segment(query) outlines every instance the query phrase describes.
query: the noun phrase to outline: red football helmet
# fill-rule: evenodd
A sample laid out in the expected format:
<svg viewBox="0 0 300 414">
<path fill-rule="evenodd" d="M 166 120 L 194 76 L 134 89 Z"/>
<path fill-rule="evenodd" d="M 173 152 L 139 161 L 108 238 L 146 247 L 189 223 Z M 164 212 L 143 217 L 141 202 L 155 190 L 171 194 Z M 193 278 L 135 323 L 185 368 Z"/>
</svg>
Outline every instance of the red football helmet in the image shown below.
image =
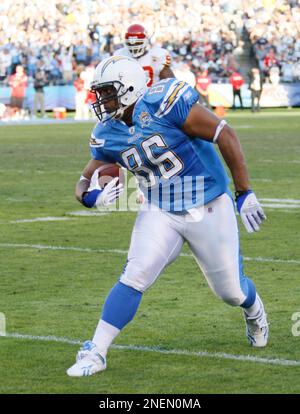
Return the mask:
<svg viewBox="0 0 300 414">
<path fill-rule="evenodd" d="M 149 38 L 145 28 L 142 25 L 138 24 L 134 24 L 130 26 L 129 26 L 125 35 L 125 43 L 127 47 L 133 58 L 137 58 L 145 54 L 149 46 Z"/>
</svg>

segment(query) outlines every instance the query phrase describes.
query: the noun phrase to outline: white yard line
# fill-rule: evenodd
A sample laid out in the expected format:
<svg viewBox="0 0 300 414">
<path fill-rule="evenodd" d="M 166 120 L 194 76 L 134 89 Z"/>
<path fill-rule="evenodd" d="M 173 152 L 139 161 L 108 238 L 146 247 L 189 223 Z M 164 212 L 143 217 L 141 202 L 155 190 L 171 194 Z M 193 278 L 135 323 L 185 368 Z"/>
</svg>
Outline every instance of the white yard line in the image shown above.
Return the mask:
<svg viewBox="0 0 300 414">
<path fill-rule="evenodd" d="M 260 201 L 272 202 L 279 203 L 284 203 L 284 204 L 288 203 L 295 204 L 300 204 L 300 199 L 290 199 L 272 198 L 260 198 Z"/>
<path fill-rule="evenodd" d="M 0 243 L 0 248 L 27 248 L 43 250 L 64 251 L 74 251 L 92 253 L 96 253 L 117 254 L 126 255 L 128 252 L 128 250 L 116 249 L 96 249 L 79 247 L 65 246 L 53 246 L 38 244 L 29 244 L 7 243 Z M 300 264 L 300 259 L 284 259 L 261 257 L 244 257 L 245 261 L 261 262 L 272 263 Z M 185 257 L 193 258 L 193 255 L 188 253 L 181 253 L 180 256 Z"/>
<path fill-rule="evenodd" d="M 269 203 L 263 202 L 260 204 L 264 207 L 274 209 L 283 209 L 281 208 L 290 209 L 300 209 L 300 205 L 294 204 L 289 204 L 279 203 L 281 204 L 275 203 Z"/>
<path fill-rule="evenodd" d="M 75 218 L 67 217 L 52 217 L 48 216 L 50 217 L 38 217 L 30 219 L 20 219 L 11 221 L 9 222 L 13 224 L 20 223 L 24 223 L 41 222 L 45 222 L 62 221 L 75 220 Z"/>
<path fill-rule="evenodd" d="M 90 217 L 91 217 L 103 216 L 108 215 L 112 213 L 109 211 L 105 211 L 101 212 L 96 210 L 97 211 L 91 210 L 87 210 L 81 210 L 69 212 L 65 213 L 72 216 Z"/>
<path fill-rule="evenodd" d="M 283 209 L 281 208 L 288 209 L 299 209 L 300 207 L 300 200 L 298 199 L 291 199 L 271 198 L 260 198 L 260 201 L 263 207 L 265 207 L 273 209 Z"/>
<path fill-rule="evenodd" d="M 287 209 L 276 207 L 274 208 L 266 207 L 268 210 L 268 214 L 269 212 L 284 213 L 298 213 L 298 211 L 294 209 Z"/>
<path fill-rule="evenodd" d="M 268 163 L 281 164 L 299 164 L 300 162 L 300 160 L 276 160 L 266 159 L 262 159 L 264 160 L 259 160 L 260 163 L 266 163 L 270 164 Z"/>
<path fill-rule="evenodd" d="M 300 361 L 294 360 L 266 357 L 259 357 L 248 355 L 239 355 L 220 352 L 196 351 L 190 351 L 182 349 L 163 349 L 156 346 L 126 345 L 112 345 L 112 349 L 140 352 L 149 352 L 168 355 L 185 356 L 189 357 L 208 358 L 230 360 L 244 362 L 251 362 L 279 366 L 300 366 Z M 80 340 L 71 339 L 52 336 L 42 336 L 28 335 L 16 333 L 8 333 L 5 337 L 24 340 L 28 340 L 63 343 L 74 345 L 78 345 L 83 342 Z"/>
<path fill-rule="evenodd" d="M 237 113 L 233 113 L 233 112 L 226 114 L 225 118 L 248 118 L 248 120 L 250 120 L 255 121 L 261 119 L 259 118 L 278 117 L 298 117 L 300 116 L 300 112 L 298 111 L 289 112 L 289 110 L 282 108 L 284 109 L 280 112 L 272 111 L 267 112 L 263 110 L 266 108 L 262 108 L 260 113 L 253 114 L 249 112 L 247 113 L 241 113 L 243 112 Z"/>
<path fill-rule="evenodd" d="M 0 243 L 0 247 L 7 248 L 30 248 L 42 250 L 44 249 L 47 250 L 55 250 L 70 251 L 74 251 L 92 253 L 104 253 L 123 254 L 127 254 L 128 252 L 127 250 L 113 249 L 95 249 L 78 247 L 64 246 L 53 246 L 37 244 L 20 244 L 4 243 Z"/>
</svg>

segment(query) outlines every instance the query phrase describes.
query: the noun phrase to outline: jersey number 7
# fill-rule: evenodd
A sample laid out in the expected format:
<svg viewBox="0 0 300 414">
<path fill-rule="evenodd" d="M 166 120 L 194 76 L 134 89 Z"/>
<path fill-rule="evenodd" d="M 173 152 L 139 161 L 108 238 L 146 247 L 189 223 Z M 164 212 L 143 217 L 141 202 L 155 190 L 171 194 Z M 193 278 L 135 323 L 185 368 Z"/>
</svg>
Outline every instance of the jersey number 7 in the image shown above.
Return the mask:
<svg viewBox="0 0 300 414">
<path fill-rule="evenodd" d="M 153 84 L 154 78 L 154 72 L 152 67 L 150 66 L 143 66 L 143 68 L 147 75 L 147 87 L 149 87 Z"/>
</svg>

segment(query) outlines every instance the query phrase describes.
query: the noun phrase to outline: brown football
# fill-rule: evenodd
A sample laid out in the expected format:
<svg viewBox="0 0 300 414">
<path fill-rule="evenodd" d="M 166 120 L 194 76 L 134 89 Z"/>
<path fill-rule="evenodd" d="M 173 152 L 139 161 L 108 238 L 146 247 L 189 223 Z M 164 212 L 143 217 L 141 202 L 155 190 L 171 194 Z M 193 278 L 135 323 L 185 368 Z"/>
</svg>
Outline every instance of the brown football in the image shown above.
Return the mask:
<svg viewBox="0 0 300 414">
<path fill-rule="evenodd" d="M 120 167 L 116 164 L 109 163 L 104 165 L 99 168 L 98 177 L 100 187 L 103 188 L 115 177 L 119 177 L 119 182 L 124 184 L 125 178 L 123 171 Z"/>
</svg>

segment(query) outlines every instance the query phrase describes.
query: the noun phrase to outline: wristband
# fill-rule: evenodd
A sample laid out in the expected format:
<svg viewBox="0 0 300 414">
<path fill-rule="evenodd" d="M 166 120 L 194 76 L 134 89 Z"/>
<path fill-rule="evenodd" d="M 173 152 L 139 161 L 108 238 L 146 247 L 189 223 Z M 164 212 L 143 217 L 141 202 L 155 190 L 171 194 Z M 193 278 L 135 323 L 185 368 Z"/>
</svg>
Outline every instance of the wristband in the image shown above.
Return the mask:
<svg viewBox="0 0 300 414">
<path fill-rule="evenodd" d="M 95 189 L 94 190 L 85 192 L 82 195 L 82 203 L 85 207 L 90 208 L 94 207 L 95 204 L 99 195 L 102 191 L 103 190 Z"/>
<path fill-rule="evenodd" d="M 250 189 L 242 191 L 235 191 L 235 199 L 236 199 L 241 196 L 252 193 L 252 190 Z"/>
</svg>

